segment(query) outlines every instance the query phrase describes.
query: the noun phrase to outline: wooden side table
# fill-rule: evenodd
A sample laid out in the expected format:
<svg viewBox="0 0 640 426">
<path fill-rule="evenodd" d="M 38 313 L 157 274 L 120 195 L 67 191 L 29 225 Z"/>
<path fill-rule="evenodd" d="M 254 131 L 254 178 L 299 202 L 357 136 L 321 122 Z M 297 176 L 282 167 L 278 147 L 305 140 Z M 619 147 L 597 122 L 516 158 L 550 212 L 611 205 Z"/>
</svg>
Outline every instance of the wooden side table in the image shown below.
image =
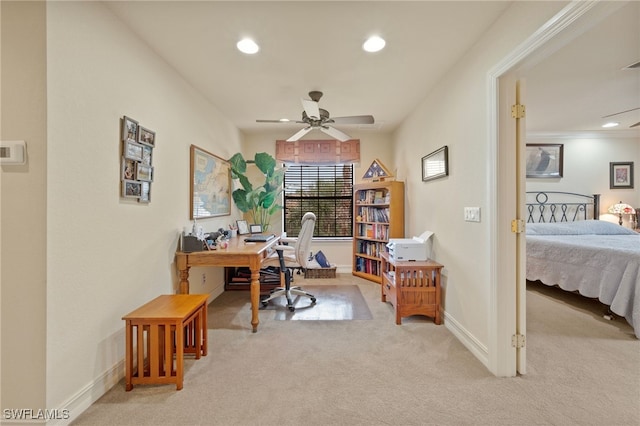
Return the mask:
<svg viewBox="0 0 640 426">
<path fill-rule="evenodd" d="M 432 260 L 422 261 L 396 261 L 390 258 L 389 253 L 382 253 L 381 258 L 382 277 L 381 290 L 381 302 L 389 302 L 394 306 L 396 317 L 396 324 L 401 324 L 401 318 L 413 315 L 421 315 L 433 317 L 435 324 L 441 324 L 441 315 L 440 311 L 441 303 L 441 271 L 444 266 Z"/>
<path fill-rule="evenodd" d="M 126 323 L 126 352 L 125 361 L 126 391 L 132 390 L 134 384 L 155 384 L 176 383 L 176 390 L 183 389 L 184 366 L 184 353 L 194 353 L 196 359 L 207 355 L 207 294 L 181 294 L 179 295 L 162 295 L 131 312 L 122 318 Z M 134 346 L 136 350 L 136 363 L 134 371 Z"/>
</svg>

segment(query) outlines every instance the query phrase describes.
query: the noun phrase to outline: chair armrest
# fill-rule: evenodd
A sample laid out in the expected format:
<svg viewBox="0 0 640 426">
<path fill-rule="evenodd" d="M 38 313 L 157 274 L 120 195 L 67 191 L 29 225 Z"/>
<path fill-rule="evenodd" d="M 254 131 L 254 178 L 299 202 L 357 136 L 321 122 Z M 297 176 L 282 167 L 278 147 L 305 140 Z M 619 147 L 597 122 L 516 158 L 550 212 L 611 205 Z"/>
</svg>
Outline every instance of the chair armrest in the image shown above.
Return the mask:
<svg viewBox="0 0 640 426">
<path fill-rule="evenodd" d="M 280 240 L 280 242 L 287 243 L 296 243 L 298 240 L 298 238 L 294 237 L 281 237 Z"/>
<path fill-rule="evenodd" d="M 275 250 L 292 251 L 296 250 L 295 249 L 295 248 L 291 246 L 281 245 L 276 245 L 272 247 Z"/>
</svg>

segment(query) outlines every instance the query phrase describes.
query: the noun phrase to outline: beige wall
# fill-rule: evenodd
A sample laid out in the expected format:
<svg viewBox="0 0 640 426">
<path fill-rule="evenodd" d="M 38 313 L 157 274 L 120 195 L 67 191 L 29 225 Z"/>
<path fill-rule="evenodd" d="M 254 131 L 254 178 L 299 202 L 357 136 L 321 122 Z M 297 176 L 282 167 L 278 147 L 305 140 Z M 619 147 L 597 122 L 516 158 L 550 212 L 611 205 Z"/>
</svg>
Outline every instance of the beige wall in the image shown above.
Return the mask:
<svg viewBox="0 0 640 426">
<path fill-rule="evenodd" d="M 354 129 L 344 129 L 353 138 L 360 139 L 361 161 L 354 168 L 354 175 L 356 184 L 362 182 L 363 176 L 373 160 L 378 159 L 393 172 L 397 174 L 393 167 L 394 162 L 390 135 L 372 134 L 365 131 L 358 131 Z M 336 265 L 338 272 L 349 273 L 352 269 L 352 240 L 313 240 L 311 249 L 314 253 L 321 249 L 325 253 L 330 263 Z M 252 159 L 256 152 L 267 152 L 275 156 L 275 140 L 285 140 L 296 131 L 295 127 L 286 127 L 267 133 L 246 135 L 243 147 L 246 159 Z M 311 132 L 302 139 L 318 140 L 327 139 L 327 136 L 320 132 Z M 273 219 L 274 232 L 278 233 L 282 231 L 282 218 L 278 217 Z M 279 125 L 273 126 L 284 127 Z"/>
<path fill-rule="evenodd" d="M 1 1 L 1 49 L 2 53 L 0 139 L 5 140 L 26 140 L 28 163 L 23 166 L 3 166 L 0 175 L 1 228 L 0 305 L 1 368 L 0 401 L 1 408 L 45 408 L 46 356 L 46 246 L 47 242 L 46 227 L 47 198 L 46 189 L 47 161 L 46 60 L 45 5 L 41 2 L 13 2 Z"/>
<path fill-rule="evenodd" d="M 122 377 L 124 349 L 124 325 L 122 316 L 160 294 L 174 293 L 177 289 L 174 255 L 180 230 L 189 223 L 189 148 L 192 143 L 225 159 L 241 149 L 241 135 L 219 110 L 207 102 L 172 69 L 143 43 L 102 4 L 95 2 L 47 2 L 48 78 L 48 124 L 47 235 L 47 407 L 71 407 L 76 413 Z M 156 132 L 156 146 L 153 153 L 154 178 L 150 205 L 120 199 L 120 120 L 124 114 Z M 192 293 L 209 293 L 214 297 L 223 290 L 222 270 L 218 268 L 192 268 L 190 277 Z M 199 221 L 207 231 L 229 224 L 230 216 Z"/>
</svg>

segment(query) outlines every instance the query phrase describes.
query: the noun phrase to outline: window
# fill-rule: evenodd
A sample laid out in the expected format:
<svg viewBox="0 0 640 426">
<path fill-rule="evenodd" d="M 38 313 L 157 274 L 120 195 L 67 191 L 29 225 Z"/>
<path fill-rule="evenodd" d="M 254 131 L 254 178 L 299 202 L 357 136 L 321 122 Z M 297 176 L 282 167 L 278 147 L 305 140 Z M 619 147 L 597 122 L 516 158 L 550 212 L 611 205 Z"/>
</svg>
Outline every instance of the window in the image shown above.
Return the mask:
<svg viewBox="0 0 640 426">
<path fill-rule="evenodd" d="M 352 237 L 353 191 L 353 165 L 343 165 L 312 166 L 304 165 L 295 165 L 289 166 L 285 173 L 284 182 L 284 230 L 288 236 L 295 237 L 299 234 L 302 216 L 310 211 L 316 214 L 317 219 L 314 233 L 314 237 Z"/>
</svg>

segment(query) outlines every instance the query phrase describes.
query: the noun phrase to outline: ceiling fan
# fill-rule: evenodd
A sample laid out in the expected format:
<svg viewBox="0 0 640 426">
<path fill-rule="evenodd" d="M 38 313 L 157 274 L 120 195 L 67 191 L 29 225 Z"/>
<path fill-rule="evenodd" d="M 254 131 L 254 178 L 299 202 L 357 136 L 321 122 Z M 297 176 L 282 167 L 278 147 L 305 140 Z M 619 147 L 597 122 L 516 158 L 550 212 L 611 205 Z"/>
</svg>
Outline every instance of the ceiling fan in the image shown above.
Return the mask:
<svg viewBox="0 0 640 426">
<path fill-rule="evenodd" d="M 631 109 L 604 116 L 601 118 L 607 118 L 626 113 L 638 110 L 640 110 L 640 107 L 636 107 Z M 639 126 L 640 126 L 640 122 L 636 122 L 636 123 L 629 126 L 629 128 L 633 128 Z"/>
<path fill-rule="evenodd" d="M 321 91 L 312 91 L 308 93 L 311 100 L 301 99 L 303 108 L 302 116 L 301 120 L 290 120 L 286 119 L 274 120 L 256 120 L 256 122 L 263 123 L 293 123 L 306 124 L 306 126 L 286 140 L 290 142 L 298 140 L 313 129 L 317 129 L 342 142 L 349 140 L 350 136 L 330 125 L 333 124 L 374 124 L 374 117 L 370 115 L 331 117 L 328 111 L 319 107 L 318 103 L 323 94 Z"/>
</svg>

